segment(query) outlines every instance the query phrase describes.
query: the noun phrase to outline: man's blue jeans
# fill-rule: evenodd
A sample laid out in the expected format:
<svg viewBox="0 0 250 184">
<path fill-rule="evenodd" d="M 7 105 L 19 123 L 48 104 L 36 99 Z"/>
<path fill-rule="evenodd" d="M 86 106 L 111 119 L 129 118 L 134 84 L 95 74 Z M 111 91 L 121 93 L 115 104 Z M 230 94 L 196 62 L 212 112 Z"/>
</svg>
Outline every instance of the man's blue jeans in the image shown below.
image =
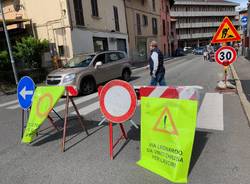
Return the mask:
<svg viewBox="0 0 250 184">
<path fill-rule="evenodd" d="M 150 85 L 153 86 L 157 86 L 158 82 L 160 86 L 166 86 L 165 78 L 164 77 L 165 73 L 158 73 L 155 78 L 153 76 L 151 79 Z"/>
</svg>

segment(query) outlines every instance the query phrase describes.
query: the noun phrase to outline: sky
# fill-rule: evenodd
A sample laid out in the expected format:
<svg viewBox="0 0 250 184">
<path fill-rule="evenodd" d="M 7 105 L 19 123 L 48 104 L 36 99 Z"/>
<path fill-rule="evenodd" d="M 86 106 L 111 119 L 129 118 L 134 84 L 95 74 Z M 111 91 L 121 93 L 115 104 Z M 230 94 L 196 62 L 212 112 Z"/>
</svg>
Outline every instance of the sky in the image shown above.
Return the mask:
<svg viewBox="0 0 250 184">
<path fill-rule="evenodd" d="M 239 6 L 242 8 L 246 8 L 247 6 L 247 4 L 248 0 L 228 0 L 234 2 L 242 4 Z"/>
</svg>

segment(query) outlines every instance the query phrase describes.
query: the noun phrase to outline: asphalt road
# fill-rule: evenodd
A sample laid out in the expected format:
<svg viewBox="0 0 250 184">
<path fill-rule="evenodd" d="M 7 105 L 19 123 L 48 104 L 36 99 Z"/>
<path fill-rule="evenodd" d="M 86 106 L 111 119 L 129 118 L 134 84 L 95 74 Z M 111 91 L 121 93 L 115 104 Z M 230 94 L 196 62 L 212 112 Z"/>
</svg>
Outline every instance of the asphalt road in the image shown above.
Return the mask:
<svg viewBox="0 0 250 184">
<path fill-rule="evenodd" d="M 92 134 L 87 138 L 85 133 L 81 131 L 74 117 L 72 108 L 69 109 L 72 116 L 68 130 L 68 134 L 65 153 L 60 153 L 60 146 L 61 134 L 50 130 L 49 134 L 41 133 L 36 141 L 31 145 L 24 145 L 20 143 L 21 117 L 21 110 L 18 108 L 15 95 L 5 96 L 0 96 L 0 181 L 1 184 L 52 184 L 56 183 L 65 184 L 90 184 L 94 183 L 111 184 L 116 184 L 120 183 L 129 184 L 153 184 L 171 183 L 157 175 L 146 170 L 136 165 L 136 163 L 140 158 L 140 132 L 133 127 L 128 123 L 124 124 L 128 133 L 129 140 L 121 142 L 115 150 L 117 153 L 113 161 L 109 161 L 108 134 L 108 128 L 106 124 L 98 127 L 98 123 L 103 119 L 98 108 L 98 98 L 96 93 L 89 96 L 76 98 L 75 101 L 88 126 L 89 132 Z M 250 136 L 250 131 L 237 94 L 224 94 L 224 131 L 216 131 L 206 132 L 196 131 L 196 135 L 190 167 L 189 183 L 194 184 L 250 184 L 250 179 L 249 173 L 250 169 L 250 148 L 249 144 Z M 223 69 L 217 63 L 204 62 L 202 56 L 197 56 L 189 55 L 187 56 L 173 59 L 166 64 L 166 77 L 168 85 L 199 85 L 204 87 L 202 95 L 209 92 L 215 92 L 216 82 L 223 78 Z M 148 85 L 150 78 L 147 70 L 137 70 L 133 72 L 133 79 L 130 83 L 137 86 Z M 63 111 L 64 99 L 62 99 L 55 108 L 63 116 Z M 140 113 L 139 108 L 133 119 L 138 125 L 140 121 Z M 114 137 L 118 137 L 118 126 L 115 126 L 114 133 Z"/>
</svg>

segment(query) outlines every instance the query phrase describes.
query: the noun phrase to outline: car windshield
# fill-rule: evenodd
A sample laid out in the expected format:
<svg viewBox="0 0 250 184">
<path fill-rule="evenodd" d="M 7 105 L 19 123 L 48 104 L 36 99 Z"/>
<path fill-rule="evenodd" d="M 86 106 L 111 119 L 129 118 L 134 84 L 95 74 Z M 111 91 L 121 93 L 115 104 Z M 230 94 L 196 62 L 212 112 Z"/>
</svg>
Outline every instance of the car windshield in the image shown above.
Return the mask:
<svg viewBox="0 0 250 184">
<path fill-rule="evenodd" d="M 64 65 L 65 68 L 69 68 L 84 67 L 88 67 L 95 55 L 80 55 L 82 56 L 78 56 L 71 58 L 73 59 L 68 60 L 70 61 Z"/>
</svg>

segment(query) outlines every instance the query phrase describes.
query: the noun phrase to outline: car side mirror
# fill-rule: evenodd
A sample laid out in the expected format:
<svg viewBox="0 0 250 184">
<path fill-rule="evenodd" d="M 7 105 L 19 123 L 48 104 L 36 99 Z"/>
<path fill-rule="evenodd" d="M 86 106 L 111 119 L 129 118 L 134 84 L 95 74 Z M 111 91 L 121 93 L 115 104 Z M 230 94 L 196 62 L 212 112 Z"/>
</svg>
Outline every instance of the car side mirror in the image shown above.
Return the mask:
<svg viewBox="0 0 250 184">
<path fill-rule="evenodd" d="M 95 65 L 95 69 L 96 69 L 103 65 L 102 61 L 98 61 Z"/>
</svg>

